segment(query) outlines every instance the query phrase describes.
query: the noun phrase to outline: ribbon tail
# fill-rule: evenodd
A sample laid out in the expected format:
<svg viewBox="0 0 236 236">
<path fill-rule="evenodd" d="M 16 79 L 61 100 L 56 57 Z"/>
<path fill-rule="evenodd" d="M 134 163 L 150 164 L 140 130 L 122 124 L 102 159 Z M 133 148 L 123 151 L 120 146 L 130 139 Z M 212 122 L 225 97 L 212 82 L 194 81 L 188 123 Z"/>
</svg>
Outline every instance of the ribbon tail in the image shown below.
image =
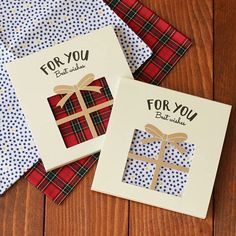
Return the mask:
<svg viewBox="0 0 236 236">
<path fill-rule="evenodd" d="M 186 151 L 186 149 L 178 144 L 179 143 L 171 143 L 171 145 L 172 145 L 183 155 Z"/>
<path fill-rule="evenodd" d="M 67 93 L 57 104 L 57 106 L 60 106 L 62 108 L 73 93 L 72 91 L 71 93 Z"/>
</svg>

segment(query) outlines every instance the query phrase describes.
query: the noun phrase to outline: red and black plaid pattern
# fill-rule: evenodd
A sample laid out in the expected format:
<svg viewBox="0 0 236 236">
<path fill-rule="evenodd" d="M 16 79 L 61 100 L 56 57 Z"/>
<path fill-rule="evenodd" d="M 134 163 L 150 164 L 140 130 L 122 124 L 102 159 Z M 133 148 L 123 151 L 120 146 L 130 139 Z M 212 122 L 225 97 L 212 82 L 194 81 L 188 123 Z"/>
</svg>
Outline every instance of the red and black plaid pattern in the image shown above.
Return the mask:
<svg viewBox="0 0 236 236">
<path fill-rule="evenodd" d="M 98 111 L 96 111 L 90 114 L 92 120 L 95 125 L 96 123 L 95 128 L 97 133 L 100 134 L 100 133 L 103 134 L 105 133 L 107 128 L 109 119 L 111 112 L 111 106 L 102 109 Z"/>
<path fill-rule="evenodd" d="M 101 92 L 102 93 L 98 93 L 89 91 L 81 91 L 82 96 L 88 108 L 91 107 L 101 104 L 113 99 L 112 95 L 105 78 L 103 78 L 95 80 L 89 85 L 94 86 L 102 87 Z"/>
<path fill-rule="evenodd" d="M 83 116 L 58 126 L 63 138 L 65 144 L 67 148 L 71 147 L 80 143 L 85 142 L 85 141 L 93 138 L 93 137 L 89 128 L 86 120 L 84 116 Z"/>
<path fill-rule="evenodd" d="M 91 132 L 85 117 L 83 116 L 64 123 L 58 126 L 66 146 L 68 148 L 93 138 L 93 136 Z M 67 101 L 63 107 L 56 106 L 63 96 L 64 95 L 56 95 L 47 99 L 49 103 L 53 113 L 56 120 L 60 120 L 61 119 L 82 111 L 82 110 L 77 97 L 74 93 Z M 88 91 L 80 91 L 83 98 L 87 108 L 89 108 L 106 102 L 113 99 L 112 95 L 105 78 L 104 77 L 93 81 L 89 86 L 97 86 L 102 87 L 101 93 L 94 92 Z M 90 114 L 96 131 L 98 136 L 105 134 L 111 112 L 112 106 L 107 107 L 97 111 Z"/>
<path fill-rule="evenodd" d="M 27 180 L 32 184 L 36 186 L 41 191 L 55 202 L 55 203 L 60 204 L 89 170 L 98 159 L 99 153 L 87 157 L 73 163 L 47 173 L 46 172 L 41 161 L 36 164 L 26 175 Z"/>
<path fill-rule="evenodd" d="M 184 54 L 191 45 L 191 41 L 169 24 L 136 0 L 103 0 L 109 5 L 147 44 L 153 51 L 153 56 L 140 68 L 134 74 L 135 78 L 148 83 L 157 84 L 164 78 L 177 62 Z M 65 187 L 69 184 L 71 191 L 96 161 L 98 158 L 98 154 L 96 154 L 91 157 L 88 157 L 73 163 L 78 166 L 76 173 L 72 174 L 73 172 L 67 171 L 71 164 L 63 167 L 52 172 L 57 175 L 53 180 L 49 180 L 48 176 L 50 172 L 46 174 L 41 162 L 38 163 L 27 173 L 26 178 L 42 192 L 59 204 L 70 192 L 62 191 L 63 187 L 54 191 L 53 188 L 48 192 L 46 188 L 42 187 L 42 182 L 44 186 L 51 185 L 57 186 L 56 182 L 60 181 L 63 182 Z M 60 176 L 66 175 L 64 176 L 71 175 L 74 179 L 73 183 Z M 86 170 L 83 175 L 78 174 L 81 168 L 82 174 L 85 168 Z M 82 160 L 84 163 L 88 162 L 90 164 L 81 164 Z M 61 196 L 57 199 L 57 195 Z M 59 169 L 61 174 L 59 176 Z M 60 197 L 61 201 L 58 200 Z"/>
<path fill-rule="evenodd" d="M 138 80 L 148 83 L 155 84 L 159 84 L 162 79 L 169 73 L 178 61 L 186 52 L 191 45 L 191 40 L 177 30 L 149 9 L 136 0 L 104 0 L 110 7 L 113 10 L 121 17 L 139 37 L 143 39 L 146 44 L 152 49 L 153 53 L 152 57 L 142 66 L 134 73 L 134 77 Z"/>
</svg>

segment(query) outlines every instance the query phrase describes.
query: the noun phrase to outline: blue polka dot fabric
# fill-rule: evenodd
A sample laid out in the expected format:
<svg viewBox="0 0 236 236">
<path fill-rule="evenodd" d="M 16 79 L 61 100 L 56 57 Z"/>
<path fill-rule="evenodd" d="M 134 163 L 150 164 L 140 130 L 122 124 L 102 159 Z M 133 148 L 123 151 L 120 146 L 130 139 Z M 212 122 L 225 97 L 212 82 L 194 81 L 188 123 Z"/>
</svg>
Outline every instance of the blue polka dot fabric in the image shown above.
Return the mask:
<svg viewBox="0 0 236 236">
<path fill-rule="evenodd" d="M 123 177 L 123 182 L 145 188 L 150 189 L 153 179 L 154 173 L 157 167 L 156 164 L 148 162 L 148 159 L 157 159 L 160 152 L 161 142 L 159 141 L 154 142 L 146 144 L 142 144 L 140 140 L 148 138 L 152 136 L 144 131 L 139 130 L 135 129 L 134 134 L 129 153 L 139 156 L 147 158 L 147 161 L 139 160 L 128 158 L 125 169 Z M 184 154 L 182 154 L 169 143 L 166 144 L 163 162 L 173 164 L 173 168 L 168 168 L 164 166 L 160 166 L 160 168 L 157 179 L 157 183 L 154 190 L 161 192 L 169 194 L 176 196 L 182 196 L 184 193 L 184 189 L 187 183 L 188 177 L 188 173 L 173 169 L 175 165 L 190 169 L 191 167 L 194 156 L 195 145 L 187 142 L 183 142 L 178 144 L 186 150 Z"/>
<path fill-rule="evenodd" d="M 143 139 L 150 138 L 151 136 L 149 133 L 141 131 L 136 129 L 134 133 L 134 134 L 130 149 L 130 152 L 141 156 L 145 156 L 151 158 L 151 159 L 155 159 L 156 156 L 159 155 L 160 150 L 160 146 L 161 142 L 159 141 L 154 142 L 147 144 L 142 144 L 140 141 Z"/>
<path fill-rule="evenodd" d="M 0 157 L 0 195 L 7 189 L 38 161 L 39 155 L 31 134 L 26 122 L 13 88 L 9 77 L 5 69 L 5 64 L 17 58 L 20 58 L 43 49 L 68 40 L 75 36 L 88 33 L 92 31 L 108 25 L 113 25 L 129 64 L 133 72 L 137 69 L 151 56 L 152 52 L 142 40 L 101 0 L 41 0 L 23 1 L 8 0 L 0 2 L 0 50 L 1 54 L 0 59 Z"/>
</svg>

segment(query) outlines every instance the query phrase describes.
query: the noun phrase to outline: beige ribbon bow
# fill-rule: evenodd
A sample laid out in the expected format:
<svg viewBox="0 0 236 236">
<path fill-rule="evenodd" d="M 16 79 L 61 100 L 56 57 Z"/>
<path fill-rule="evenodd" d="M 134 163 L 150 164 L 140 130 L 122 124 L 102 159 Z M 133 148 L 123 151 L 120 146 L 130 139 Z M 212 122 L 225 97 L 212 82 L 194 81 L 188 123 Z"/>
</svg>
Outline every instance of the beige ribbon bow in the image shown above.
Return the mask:
<svg viewBox="0 0 236 236">
<path fill-rule="evenodd" d="M 77 93 L 76 94 L 82 90 L 91 91 L 101 93 L 101 91 L 102 87 L 98 86 L 89 86 L 90 83 L 92 83 L 95 77 L 94 74 L 88 74 L 82 78 L 77 84 L 73 86 L 67 85 L 61 85 L 57 86 L 54 88 L 54 92 L 57 94 L 67 94 L 58 102 L 57 106 L 63 107 L 67 100 L 71 97 L 73 93 Z"/>
<path fill-rule="evenodd" d="M 184 154 L 186 150 L 181 146 L 177 143 L 180 142 L 182 142 L 186 140 L 188 138 L 187 134 L 183 133 L 176 133 L 168 135 L 163 133 L 158 128 L 153 125 L 149 124 L 148 124 L 145 126 L 145 130 L 152 135 L 154 136 L 152 137 L 143 139 L 142 141 L 141 139 L 142 144 L 145 144 L 157 141 L 161 141 L 162 143 L 163 144 L 163 141 L 166 145 L 166 143 L 170 143 L 173 146 L 182 154 Z M 162 145 L 161 144 L 162 148 L 165 148 L 165 145 Z"/>
</svg>

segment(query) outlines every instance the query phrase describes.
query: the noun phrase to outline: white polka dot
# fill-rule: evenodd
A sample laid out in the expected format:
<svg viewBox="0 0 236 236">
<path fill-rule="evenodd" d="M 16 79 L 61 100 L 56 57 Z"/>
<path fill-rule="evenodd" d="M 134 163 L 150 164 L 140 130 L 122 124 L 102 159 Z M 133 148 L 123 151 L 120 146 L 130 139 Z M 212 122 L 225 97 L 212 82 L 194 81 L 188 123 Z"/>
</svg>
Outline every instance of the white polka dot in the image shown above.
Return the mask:
<svg viewBox="0 0 236 236">
<path fill-rule="evenodd" d="M 17 9 L 16 8 L 12 8 L 11 10 L 10 8 L 11 13 L 15 14 L 17 11 Z"/>
</svg>

